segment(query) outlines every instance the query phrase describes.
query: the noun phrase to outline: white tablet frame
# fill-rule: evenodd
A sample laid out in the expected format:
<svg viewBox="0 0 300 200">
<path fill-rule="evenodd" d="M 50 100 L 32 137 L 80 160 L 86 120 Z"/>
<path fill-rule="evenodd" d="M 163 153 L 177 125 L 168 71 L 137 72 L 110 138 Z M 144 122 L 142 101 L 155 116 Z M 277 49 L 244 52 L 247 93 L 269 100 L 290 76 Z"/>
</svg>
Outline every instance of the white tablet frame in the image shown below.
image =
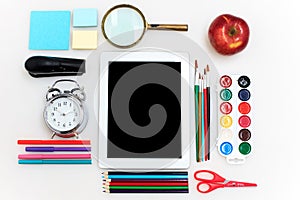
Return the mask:
<svg viewBox="0 0 300 200">
<path fill-rule="evenodd" d="M 190 162 L 190 148 L 191 142 L 190 138 L 189 115 L 189 98 L 190 94 L 189 85 L 190 80 L 189 73 L 190 64 L 189 61 L 189 56 L 187 53 L 183 53 L 162 51 L 152 51 L 142 52 L 138 51 L 132 52 L 103 52 L 100 57 L 100 69 L 99 92 L 99 149 L 98 156 L 99 158 L 98 163 L 100 168 L 109 169 L 151 169 L 155 170 L 158 169 L 188 169 Z M 181 138 L 181 158 L 111 158 L 107 158 L 107 125 L 108 117 L 107 119 L 108 111 L 108 64 L 112 61 L 137 61 L 146 62 L 150 61 L 165 62 L 181 62 Z"/>
</svg>

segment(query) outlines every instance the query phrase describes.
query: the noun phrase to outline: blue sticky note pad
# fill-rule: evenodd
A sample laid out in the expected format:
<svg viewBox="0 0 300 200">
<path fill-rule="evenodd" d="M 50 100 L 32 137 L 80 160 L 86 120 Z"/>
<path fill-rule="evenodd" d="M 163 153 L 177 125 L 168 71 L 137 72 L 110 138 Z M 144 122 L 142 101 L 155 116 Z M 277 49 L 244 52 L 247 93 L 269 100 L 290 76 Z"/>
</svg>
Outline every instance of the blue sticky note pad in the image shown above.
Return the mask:
<svg viewBox="0 0 300 200">
<path fill-rule="evenodd" d="M 71 11 L 32 11 L 30 18 L 30 32 L 29 45 L 29 49 L 34 50 L 68 50 L 70 41 L 70 25 Z"/>
<path fill-rule="evenodd" d="M 79 9 L 74 9 L 73 12 L 73 27 L 96 27 L 98 24 L 98 13 L 97 9 L 91 8 L 81 8 Z"/>
</svg>

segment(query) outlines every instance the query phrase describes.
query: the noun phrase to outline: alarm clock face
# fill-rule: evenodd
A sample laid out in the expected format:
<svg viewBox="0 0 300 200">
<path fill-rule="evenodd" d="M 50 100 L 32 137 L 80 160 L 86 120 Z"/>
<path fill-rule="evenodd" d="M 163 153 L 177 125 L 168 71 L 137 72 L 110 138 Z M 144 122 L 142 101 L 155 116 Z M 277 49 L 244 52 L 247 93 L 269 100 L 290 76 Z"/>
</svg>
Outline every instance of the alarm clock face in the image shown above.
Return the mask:
<svg viewBox="0 0 300 200">
<path fill-rule="evenodd" d="M 74 131 L 82 124 L 84 116 L 83 110 L 83 106 L 79 100 L 71 96 L 61 96 L 54 98 L 48 102 L 45 108 L 44 113 L 44 118 L 46 122 L 46 123 L 51 130 L 57 133 L 69 133 Z"/>
</svg>

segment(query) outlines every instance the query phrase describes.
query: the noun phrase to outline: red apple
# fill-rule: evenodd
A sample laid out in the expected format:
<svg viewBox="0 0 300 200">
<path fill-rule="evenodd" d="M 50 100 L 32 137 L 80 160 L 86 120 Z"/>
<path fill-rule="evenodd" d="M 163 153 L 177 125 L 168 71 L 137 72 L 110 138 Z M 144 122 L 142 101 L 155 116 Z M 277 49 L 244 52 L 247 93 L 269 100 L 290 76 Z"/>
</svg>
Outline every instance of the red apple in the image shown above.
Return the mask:
<svg viewBox="0 0 300 200">
<path fill-rule="evenodd" d="M 211 23 L 209 28 L 208 35 L 211 45 L 215 48 L 217 52 L 223 55 L 232 55 L 237 53 L 243 50 L 247 46 L 249 38 L 250 33 L 248 24 L 241 18 L 228 14 L 224 14 L 219 16 Z"/>
</svg>

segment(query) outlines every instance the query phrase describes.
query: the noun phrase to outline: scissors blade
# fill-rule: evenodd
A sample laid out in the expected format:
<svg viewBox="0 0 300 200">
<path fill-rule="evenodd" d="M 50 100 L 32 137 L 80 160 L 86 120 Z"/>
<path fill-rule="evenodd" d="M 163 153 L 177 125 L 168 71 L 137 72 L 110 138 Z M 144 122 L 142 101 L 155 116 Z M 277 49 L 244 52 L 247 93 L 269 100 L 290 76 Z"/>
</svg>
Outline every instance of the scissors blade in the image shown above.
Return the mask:
<svg viewBox="0 0 300 200">
<path fill-rule="evenodd" d="M 229 181 L 223 185 L 226 187 L 256 187 L 257 185 L 258 184 L 254 183 L 240 182 L 238 181 Z"/>
</svg>

